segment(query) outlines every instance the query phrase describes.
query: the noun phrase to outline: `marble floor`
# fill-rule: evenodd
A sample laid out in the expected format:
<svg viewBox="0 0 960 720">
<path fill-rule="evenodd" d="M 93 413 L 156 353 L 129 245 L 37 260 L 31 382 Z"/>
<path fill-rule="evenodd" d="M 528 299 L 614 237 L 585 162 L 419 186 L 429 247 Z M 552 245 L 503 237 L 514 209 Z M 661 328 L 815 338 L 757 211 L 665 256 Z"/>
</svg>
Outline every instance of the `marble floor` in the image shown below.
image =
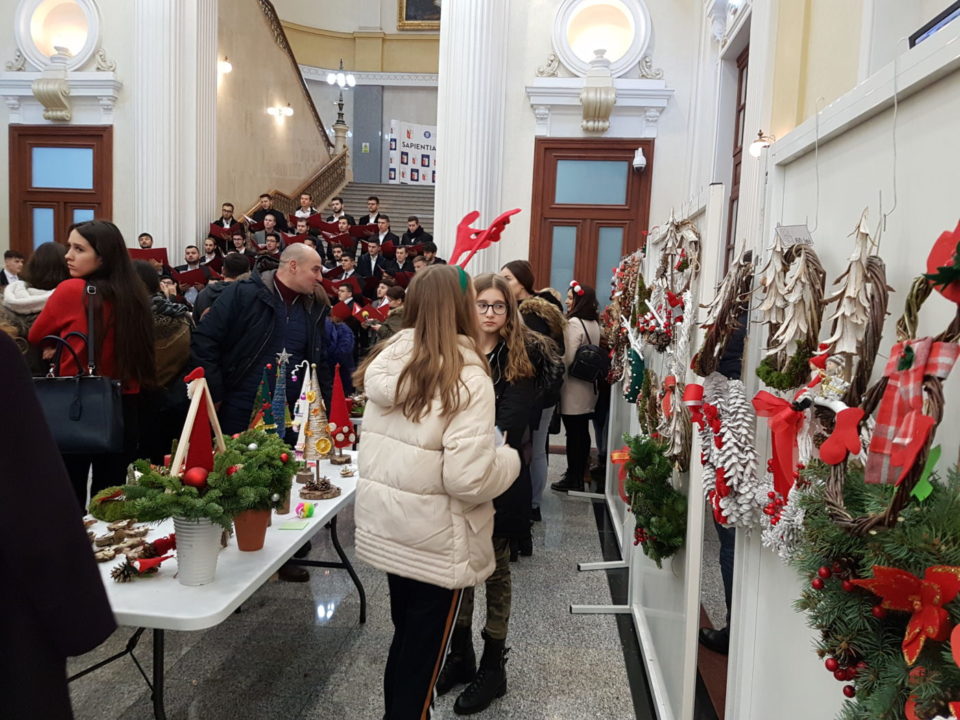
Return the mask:
<svg viewBox="0 0 960 720">
<path fill-rule="evenodd" d="M 386 576 L 359 562 L 355 565 L 368 593 L 368 618 L 365 626 L 358 623 L 359 604 L 355 589 L 344 571 L 311 568 L 311 582 L 299 585 L 270 580 L 235 614 L 219 626 L 203 632 L 167 632 L 166 695 L 168 720 L 318 719 L 323 718 L 379 719 L 382 714 L 380 682 L 391 631 Z M 576 562 L 603 559 L 593 503 L 566 498 L 548 490 L 542 507 L 544 520 L 534 527 L 534 555 L 513 564 L 514 601 L 509 638 L 508 693 L 481 716 L 499 718 L 566 720 L 648 718 L 649 713 L 634 670 L 632 693 L 625 659 L 638 669 L 638 650 L 624 646 L 616 616 L 569 614 L 570 603 L 609 604 L 613 586 L 604 573 L 577 573 Z M 71 684 L 76 720 L 146 720 L 152 717 L 150 694 L 134 663 L 126 657 Z M 70 662 L 71 673 L 122 650 L 133 630 L 123 627 L 96 651 Z M 352 558 L 353 540 L 352 509 L 340 514 L 340 539 Z M 323 530 L 315 536 L 310 558 L 336 559 Z M 453 719 L 452 705 L 459 689 L 438 700 L 435 717 Z M 151 635 L 146 632 L 136 654 L 150 673 Z M 551 481 L 559 479 L 564 464 L 562 456 L 551 456 Z M 484 604 L 479 590 L 474 632 L 478 642 Z"/>
</svg>

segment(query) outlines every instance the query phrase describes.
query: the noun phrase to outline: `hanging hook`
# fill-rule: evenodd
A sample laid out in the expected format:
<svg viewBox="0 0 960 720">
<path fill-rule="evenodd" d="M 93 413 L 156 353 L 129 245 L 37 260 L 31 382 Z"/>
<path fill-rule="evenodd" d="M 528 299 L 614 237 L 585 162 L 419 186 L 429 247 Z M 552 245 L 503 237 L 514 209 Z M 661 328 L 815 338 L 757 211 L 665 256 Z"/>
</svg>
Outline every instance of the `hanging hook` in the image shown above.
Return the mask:
<svg viewBox="0 0 960 720">
<path fill-rule="evenodd" d="M 875 243 L 878 250 L 882 233 L 886 228 L 888 218 L 897 209 L 898 199 L 897 174 L 898 161 L 897 150 L 897 124 L 899 103 L 898 92 L 898 81 L 899 51 L 900 43 L 908 39 L 904 36 L 897 41 L 897 52 L 894 57 L 893 64 L 893 107 L 892 130 L 892 164 L 893 176 L 892 180 L 893 196 L 893 205 L 888 212 L 884 213 L 882 209 L 882 190 L 881 197 L 880 218 Z"/>
<path fill-rule="evenodd" d="M 819 225 L 820 189 L 819 143 L 820 131 L 819 127 L 821 108 L 821 101 L 825 101 L 825 97 L 819 96 L 816 101 L 815 124 L 815 167 L 816 189 L 815 216 L 815 222 L 814 227 L 810 229 L 811 236 L 816 231 Z"/>
</svg>

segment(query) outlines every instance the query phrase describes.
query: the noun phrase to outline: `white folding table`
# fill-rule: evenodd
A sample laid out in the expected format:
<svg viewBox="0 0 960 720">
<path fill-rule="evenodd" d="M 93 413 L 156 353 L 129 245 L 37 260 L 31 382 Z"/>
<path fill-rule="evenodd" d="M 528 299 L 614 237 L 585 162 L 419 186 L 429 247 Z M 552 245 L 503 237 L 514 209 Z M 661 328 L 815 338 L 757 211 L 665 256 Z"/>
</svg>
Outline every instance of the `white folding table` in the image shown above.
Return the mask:
<svg viewBox="0 0 960 720">
<path fill-rule="evenodd" d="M 342 491 L 339 497 L 328 500 L 301 500 L 298 493 L 303 486 L 294 482 L 289 515 L 274 515 L 261 551 L 241 552 L 233 541 L 220 552 L 214 582 L 194 588 L 182 585 L 176 579 L 176 560 L 172 559 L 162 564 L 158 574 L 118 584 L 109 574 L 119 561 L 101 563 L 101 574 L 117 624 L 137 628 L 123 651 L 72 676 L 72 681 L 129 654 L 151 689 L 155 718 L 165 720 L 164 695 L 164 634 L 166 630 L 190 631 L 207 629 L 217 625 L 228 617 L 286 562 L 324 525 L 330 528 L 332 542 L 340 562 L 292 559 L 295 564 L 347 570 L 356 587 L 360 598 L 360 623 L 366 620 L 366 597 L 362 584 L 340 544 L 337 534 L 337 515 L 347 505 L 354 501 L 357 479 L 340 477 L 340 467 L 323 460 L 319 472 L 328 476 Z M 153 681 L 149 679 L 133 653 L 145 629 L 153 629 Z M 303 530 L 280 530 L 279 525 L 296 518 L 295 507 L 300 502 L 315 502 L 315 513 Z M 151 527 L 147 540 L 152 540 L 174 532 L 172 519 Z M 98 536 L 107 532 L 105 523 L 99 522 L 91 528 Z"/>
</svg>

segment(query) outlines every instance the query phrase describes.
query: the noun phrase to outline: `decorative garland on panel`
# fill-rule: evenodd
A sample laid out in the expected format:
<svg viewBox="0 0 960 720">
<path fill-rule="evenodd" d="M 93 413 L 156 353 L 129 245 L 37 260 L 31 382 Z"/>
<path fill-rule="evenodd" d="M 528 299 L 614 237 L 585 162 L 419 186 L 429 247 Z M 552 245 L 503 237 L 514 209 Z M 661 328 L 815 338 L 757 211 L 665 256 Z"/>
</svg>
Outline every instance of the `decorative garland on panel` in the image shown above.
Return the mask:
<svg viewBox="0 0 960 720">
<path fill-rule="evenodd" d="M 707 309 L 707 316 L 701 326 L 706 332 L 702 346 L 692 360 L 691 369 L 698 375 L 705 378 L 716 371 L 727 344 L 735 331 L 739 328 L 739 319 L 748 306 L 748 301 L 754 274 L 754 268 L 751 251 L 745 251 L 729 270 L 711 302 L 700 306 Z"/>
</svg>

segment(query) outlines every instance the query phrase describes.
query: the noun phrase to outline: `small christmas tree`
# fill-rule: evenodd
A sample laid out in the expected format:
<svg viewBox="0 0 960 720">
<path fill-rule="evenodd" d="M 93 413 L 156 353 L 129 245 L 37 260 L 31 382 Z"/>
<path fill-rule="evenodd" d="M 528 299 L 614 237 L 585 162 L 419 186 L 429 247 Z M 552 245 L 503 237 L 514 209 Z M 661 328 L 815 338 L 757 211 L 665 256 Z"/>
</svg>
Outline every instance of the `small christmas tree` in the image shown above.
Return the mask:
<svg viewBox="0 0 960 720">
<path fill-rule="evenodd" d="M 266 431 L 275 430 L 276 426 L 274 422 L 269 390 L 269 372 L 272 368 L 272 364 L 267 364 L 264 369 L 254 402 L 249 425 L 249 429 L 263 430 Z"/>
<path fill-rule="evenodd" d="M 286 391 L 287 377 L 287 366 L 291 357 L 284 348 L 277 356 L 276 382 L 272 402 L 272 413 L 276 426 L 271 430 L 282 437 L 286 429 L 292 425 L 292 420 L 289 410 Z"/>
<path fill-rule="evenodd" d="M 310 372 L 306 375 L 298 406 L 298 412 L 294 422 L 300 427 L 295 452 L 305 460 L 316 460 L 327 456 L 333 448 L 333 443 L 330 436 L 324 403 L 319 387 L 316 365 L 312 365 Z"/>
<path fill-rule="evenodd" d="M 829 350 L 832 355 L 847 355 L 847 379 L 850 379 L 850 368 L 853 359 L 859 351 L 870 315 L 870 297 L 871 289 L 867 267 L 870 246 L 872 241 L 867 227 L 866 210 L 864 210 L 854 233 L 855 248 L 849 260 L 848 269 L 833 283 L 839 286 L 837 290 L 825 300 L 825 304 L 836 303 L 836 309 L 829 319 L 833 322 L 831 335 L 826 341 L 830 346 Z"/>
<path fill-rule="evenodd" d="M 339 363 L 334 370 L 334 380 L 330 414 L 330 421 L 328 428 L 337 451 L 336 455 L 330 460 L 335 464 L 349 464 L 350 458 L 342 453 L 343 448 L 352 446 L 356 439 L 354 428 L 350 420 L 346 399 L 340 375 L 340 368 Z"/>
</svg>

